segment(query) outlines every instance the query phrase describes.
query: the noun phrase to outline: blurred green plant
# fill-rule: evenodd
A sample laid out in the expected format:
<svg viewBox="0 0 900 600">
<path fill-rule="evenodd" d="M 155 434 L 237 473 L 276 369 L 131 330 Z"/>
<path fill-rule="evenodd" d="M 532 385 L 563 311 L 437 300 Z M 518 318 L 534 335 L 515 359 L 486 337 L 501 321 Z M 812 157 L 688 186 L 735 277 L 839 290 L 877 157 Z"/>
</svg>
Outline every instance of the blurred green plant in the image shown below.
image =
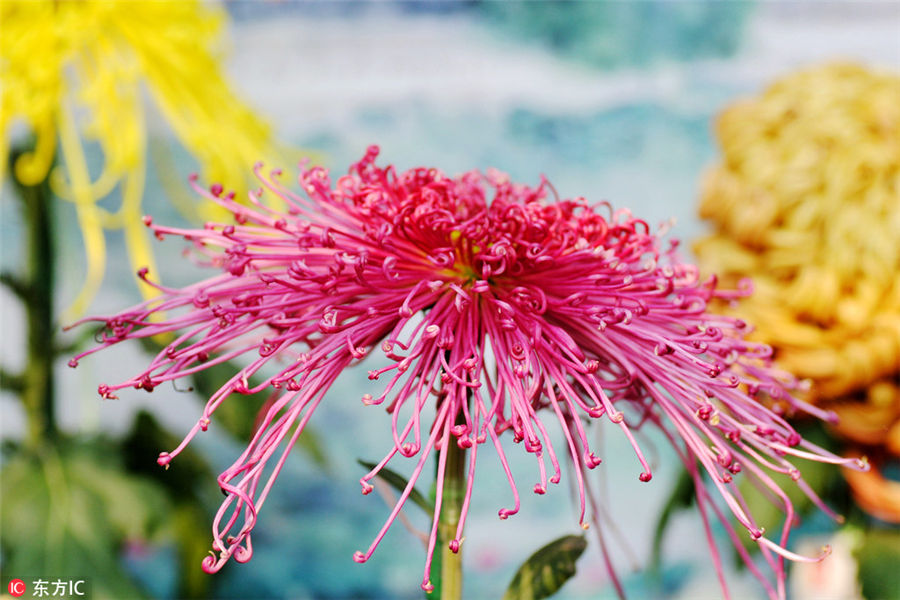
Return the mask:
<svg viewBox="0 0 900 600">
<path fill-rule="evenodd" d="M 107 439 L 59 439 L 35 452 L 16 452 L 6 459 L 0 479 L 3 509 L 0 519 L 3 535 L 4 568 L 8 573 L 15 573 L 87 578 L 96 598 L 125 598 L 146 597 L 139 585 L 121 566 L 120 551 L 128 540 L 150 540 L 161 528 L 171 510 L 171 502 L 161 487 L 151 480 L 125 472 L 120 461 L 117 442 Z"/>
<path fill-rule="evenodd" d="M 142 597 L 149 592 L 124 566 L 121 553 L 130 546 L 174 542 L 178 565 L 175 595 L 197 599 L 209 595 L 211 580 L 199 567 L 208 550 L 207 522 L 215 502 L 200 485 L 208 483 L 215 494 L 214 473 L 199 455 L 187 452 L 177 466 L 165 472 L 155 463 L 160 449 L 174 447 L 181 440 L 161 427 L 149 413 L 138 413 L 128 434 L 120 438 L 70 436 L 58 428 L 53 370 L 60 358 L 81 347 L 94 333 L 63 341 L 54 307 L 58 299 L 56 209 L 70 202 L 82 236 L 86 262 L 82 286 L 63 320 L 79 317 L 99 289 L 107 266 L 106 231 L 122 230 L 131 265 L 156 270 L 148 235 L 141 221 L 149 152 L 156 160 L 169 201 L 189 220 L 222 216 L 213 205 L 194 202 L 173 182 L 178 173 L 167 144 L 148 142 L 148 95 L 182 146 L 197 160 L 205 178 L 241 192 L 248 188 L 247 167 L 264 157 L 276 162 L 293 151 L 274 142 L 270 126 L 235 94 L 222 69 L 223 29 L 228 17 L 220 5 L 195 0 L 150 2 L 105 1 L 5 0 L 0 4 L 0 80 L 0 179 L 17 199 L 25 229 L 22 266 L 0 273 L 0 282 L 25 308 L 25 367 L 17 373 L 0 366 L 0 388 L 19 397 L 26 417 L 22 441 L 4 443 L 0 478 L 0 540 L 4 570 L 40 575 L 89 577 L 95 598 Z M 259 395 L 223 409 L 220 428 L 244 439 L 254 430 L 256 413 L 267 397 Z M 326 463 L 314 435 L 306 435 L 303 446 L 319 465 Z M 191 383 L 202 392 L 219 386 L 209 371 Z M 145 297 L 157 291 L 134 278 Z M 31 137 L 26 141 L 13 135 L 23 128 Z"/>
<path fill-rule="evenodd" d="M 202 458 L 192 453 L 168 478 L 139 467 L 141 460 L 156 468 L 155 457 L 161 444 L 171 444 L 176 437 L 164 431 L 147 412 L 138 415 L 129 434 L 119 440 L 106 437 L 74 437 L 60 432 L 57 422 L 53 369 L 60 357 L 81 341 L 62 346 L 54 313 L 56 258 L 53 198 L 47 176 L 32 186 L 12 179 L 26 226 L 25 273 L 2 272 L 0 280 L 24 304 L 27 332 L 25 368 L 20 374 L 2 370 L 0 387 L 18 395 L 25 411 L 26 429 L 22 442 L 5 442 L 0 480 L 0 539 L 6 572 L 88 578 L 94 598 L 146 597 L 146 592 L 121 562 L 121 552 L 130 543 L 175 539 L 181 564 L 177 589 L 178 597 L 206 597 L 210 579 L 196 576 L 198 562 L 206 552 L 205 511 L 197 483 L 214 477 Z M 14 163 L 26 150 L 19 148 L 10 152 Z"/>
<path fill-rule="evenodd" d="M 215 475 L 203 457 L 188 449 L 171 469 L 164 471 L 155 462 L 161 448 L 176 447 L 181 439 L 166 430 L 148 412 L 138 412 L 128 433 L 120 438 L 70 436 L 58 429 L 53 371 L 58 360 L 86 341 L 80 338 L 63 345 L 53 307 L 56 294 L 55 200 L 47 176 L 33 185 L 10 178 L 26 227 L 23 272 L 0 272 L 0 281 L 23 305 L 26 317 L 25 368 L 19 373 L 0 368 L 0 388 L 17 395 L 24 408 L 26 427 L 22 441 L 4 443 L 0 488 L 0 544 L 5 572 L 88 578 L 94 598 L 141 598 L 149 593 L 124 565 L 121 553 L 130 546 L 173 542 L 177 559 L 176 597 L 201 598 L 209 596 L 212 580 L 198 567 L 208 549 L 207 522 L 217 499 L 202 484 L 215 481 Z M 254 432 L 256 414 L 267 398 L 259 393 L 242 403 L 229 403 L 217 423 L 229 434 L 244 439 Z M 307 435 L 300 446 L 321 468 L 328 463 L 315 435 Z M 191 382 L 203 394 L 216 387 L 215 372 L 206 371 Z M 14 163 L 27 149 L 13 148 L 9 159 Z M 146 350 L 155 352 L 152 340 Z"/>
<path fill-rule="evenodd" d="M 861 542 L 857 547 L 854 554 L 858 564 L 858 577 L 864 597 L 869 599 L 894 600 L 900 598 L 900 544 L 900 530 L 894 529 L 866 529 Z"/>
</svg>

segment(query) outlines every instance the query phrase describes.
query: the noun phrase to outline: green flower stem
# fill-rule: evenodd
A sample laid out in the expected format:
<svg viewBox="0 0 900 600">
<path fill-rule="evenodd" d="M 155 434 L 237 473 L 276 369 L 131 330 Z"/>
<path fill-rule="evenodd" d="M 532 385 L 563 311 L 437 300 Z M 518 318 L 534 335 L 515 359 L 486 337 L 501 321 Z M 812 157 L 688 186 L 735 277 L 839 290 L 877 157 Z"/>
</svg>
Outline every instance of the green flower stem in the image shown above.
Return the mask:
<svg viewBox="0 0 900 600">
<path fill-rule="evenodd" d="M 462 596 L 463 573 L 462 566 L 462 547 L 455 553 L 448 548 L 449 541 L 455 538 L 465 491 L 465 474 L 466 450 L 460 448 L 452 435 L 446 448 L 440 450 L 446 453 L 446 463 L 443 484 L 443 495 L 440 519 L 438 540 L 441 554 L 441 585 L 440 592 L 441 600 L 460 600 Z"/>
<path fill-rule="evenodd" d="M 27 415 L 27 429 L 24 444 L 26 449 L 35 451 L 58 435 L 55 413 L 53 367 L 56 356 L 55 329 L 53 315 L 53 303 L 55 284 L 55 264 L 52 205 L 53 201 L 48 182 L 45 180 L 34 186 L 18 186 L 26 228 L 26 275 L 23 292 L 27 326 L 26 365 L 22 377 L 21 398 Z"/>
</svg>

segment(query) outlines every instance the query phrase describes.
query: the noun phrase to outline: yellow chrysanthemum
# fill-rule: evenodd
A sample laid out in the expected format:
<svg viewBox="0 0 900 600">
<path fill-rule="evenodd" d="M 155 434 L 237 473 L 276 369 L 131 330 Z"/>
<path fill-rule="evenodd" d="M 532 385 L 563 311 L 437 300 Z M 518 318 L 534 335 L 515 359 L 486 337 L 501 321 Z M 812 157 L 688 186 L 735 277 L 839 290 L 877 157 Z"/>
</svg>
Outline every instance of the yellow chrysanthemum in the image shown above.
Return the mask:
<svg viewBox="0 0 900 600">
<path fill-rule="evenodd" d="M 792 75 L 773 85 L 761 97 L 735 104 L 722 114 L 716 126 L 724 161 L 706 176 L 699 215 L 713 222 L 717 232 L 695 244 L 695 250 L 706 267 L 733 280 L 750 276 L 756 293 L 739 308 L 758 328 L 758 336 L 777 348 L 780 363 L 800 376 L 815 379 L 819 395 L 832 398 L 896 373 L 900 364 L 900 76 L 871 72 L 859 66 L 835 64 Z"/>
<path fill-rule="evenodd" d="M 791 75 L 772 85 L 762 96 L 734 104 L 719 117 L 717 128 L 723 161 L 706 175 L 699 214 L 713 223 L 716 231 L 694 245 L 702 265 L 733 283 L 743 277 L 752 277 L 755 293 L 733 310 L 757 326 L 756 337 L 774 346 L 778 363 L 796 374 L 813 380 L 811 400 L 828 403 L 842 418 L 834 432 L 877 456 L 900 453 L 900 77 L 848 64 L 832 64 Z M 873 473 L 865 477 L 847 476 L 860 506 L 882 518 L 900 522 L 900 486 Z"/>
<path fill-rule="evenodd" d="M 63 1 L 53 0 L 2 0 L 0 7 L 0 79 L 3 88 L 0 97 L 0 169 L 6 169 L 9 136 L 15 123 L 24 122 L 35 135 L 35 148 L 16 162 L 13 175 L 27 185 L 44 180 L 59 148 L 62 172 L 50 174 L 54 193 L 75 203 L 87 255 L 87 272 L 84 286 L 69 311 L 69 317 L 82 313 L 98 289 L 105 270 L 104 228 L 123 228 L 132 265 L 154 267 L 147 237 L 141 223 L 141 202 L 145 181 L 147 134 L 144 95 L 146 89 L 182 144 L 199 160 L 206 181 L 219 181 L 231 188 L 243 189 L 248 165 L 273 155 L 269 129 L 229 88 L 219 63 L 220 33 L 226 16 L 220 8 L 189 0 L 136 2 L 104 0 Z M 94 179 L 89 172 L 83 146 L 85 140 L 97 144 L 103 155 L 102 172 Z M 120 185 L 122 204 L 114 214 L 97 206 L 97 202 Z M 196 216 L 211 218 L 198 206 Z"/>
</svg>

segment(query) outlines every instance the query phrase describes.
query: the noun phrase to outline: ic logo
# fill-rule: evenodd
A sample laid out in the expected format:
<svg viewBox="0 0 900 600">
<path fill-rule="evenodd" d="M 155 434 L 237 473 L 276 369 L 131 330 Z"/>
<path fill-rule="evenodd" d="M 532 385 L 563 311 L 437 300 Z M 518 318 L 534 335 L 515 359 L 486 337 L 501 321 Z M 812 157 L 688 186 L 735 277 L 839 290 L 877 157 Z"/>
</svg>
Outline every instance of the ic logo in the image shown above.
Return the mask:
<svg viewBox="0 0 900 600">
<path fill-rule="evenodd" d="M 23 580 L 19 579 L 14 579 L 9 582 L 8 587 L 8 591 L 12 596 L 16 597 L 20 597 L 25 594 L 26 590 L 26 586 Z"/>
</svg>

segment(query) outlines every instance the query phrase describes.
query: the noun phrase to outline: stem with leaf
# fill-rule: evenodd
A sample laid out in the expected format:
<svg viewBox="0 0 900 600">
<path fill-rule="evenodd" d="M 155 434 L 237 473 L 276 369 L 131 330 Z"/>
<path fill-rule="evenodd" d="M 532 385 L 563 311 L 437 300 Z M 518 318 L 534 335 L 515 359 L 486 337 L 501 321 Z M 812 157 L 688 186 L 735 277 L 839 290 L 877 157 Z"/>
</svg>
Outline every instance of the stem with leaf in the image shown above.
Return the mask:
<svg viewBox="0 0 900 600">
<path fill-rule="evenodd" d="M 16 186 L 27 230 L 26 251 L 26 272 L 24 280 L 10 274 L 3 274 L 2 281 L 22 302 L 25 309 L 27 333 L 25 370 L 20 374 L 4 373 L 5 387 L 13 387 L 20 395 L 27 417 L 25 448 L 36 452 L 48 441 L 54 440 L 58 433 L 55 416 L 53 365 L 58 353 L 53 316 L 53 303 L 55 287 L 55 265 L 53 219 L 52 210 L 53 202 L 47 178 L 35 185 L 24 185 L 11 177 Z M 20 153 L 13 152 L 11 158 L 12 165 Z"/>
</svg>

